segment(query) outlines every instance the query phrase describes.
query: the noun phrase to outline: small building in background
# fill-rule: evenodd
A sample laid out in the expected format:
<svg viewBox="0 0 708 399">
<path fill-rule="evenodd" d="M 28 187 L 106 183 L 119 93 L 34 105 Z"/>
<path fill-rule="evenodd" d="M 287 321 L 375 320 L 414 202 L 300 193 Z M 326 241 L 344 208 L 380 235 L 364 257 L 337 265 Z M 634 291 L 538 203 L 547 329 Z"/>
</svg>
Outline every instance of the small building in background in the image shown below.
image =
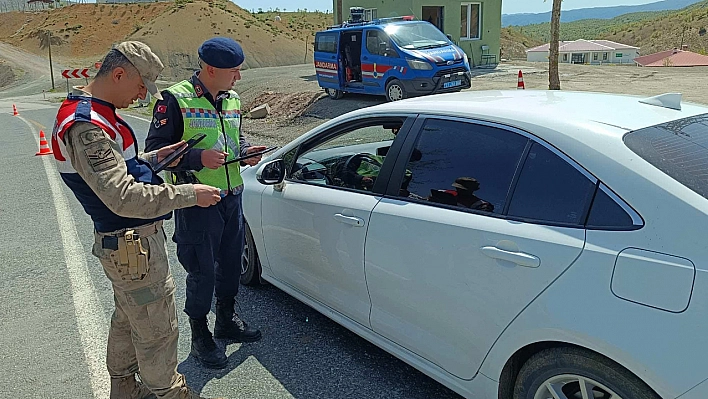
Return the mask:
<svg viewBox="0 0 708 399">
<path fill-rule="evenodd" d="M 647 67 L 681 67 L 704 66 L 708 66 L 708 56 L 703 55 L 689 51 L 687 51 L 688 46 L 683 46 L 682 50 L 676 49 L 665 51 L 639 57 L 634 60 L 638 66 Z"/>
<path fill-rule="evenodd" d="M 633 64 L 635 58 L 639 57 L 639 48 L 632 46 L 605 40 L 589 40 L 582 39 L 573 41 L 561 41 L 559 45 L 559 63 L 590 64 Z M 550 44 L 547 44 L 527 50 L 527 61 L 534 62 L 548 62 Z"/>
</svg>

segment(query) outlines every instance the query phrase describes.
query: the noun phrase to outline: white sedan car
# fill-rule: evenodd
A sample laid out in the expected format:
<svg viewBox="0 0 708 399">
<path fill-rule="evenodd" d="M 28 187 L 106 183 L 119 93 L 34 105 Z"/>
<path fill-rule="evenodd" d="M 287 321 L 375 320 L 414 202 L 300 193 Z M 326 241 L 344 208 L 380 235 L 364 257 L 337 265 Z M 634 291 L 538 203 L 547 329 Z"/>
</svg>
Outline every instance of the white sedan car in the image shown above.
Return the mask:
<svg viewBox="0 0 708 399">
<path fill-rule="evenodd" d="M 419 98 L 354 111 L 326 123 L 280 149 L 256 167 L 245 170 L 244 213 L 249 228 L 242 280 L 246 283 L 269 282 L 462 395 L 469 398 L 560 399 L 708 399 L 708 245 L 703 234 L 708 223 L 708 108 L 680 102 L 680 95 L 664 95 L 648 99 L 617 95 L 550 91 L 464 92 Z"/>
</svg>

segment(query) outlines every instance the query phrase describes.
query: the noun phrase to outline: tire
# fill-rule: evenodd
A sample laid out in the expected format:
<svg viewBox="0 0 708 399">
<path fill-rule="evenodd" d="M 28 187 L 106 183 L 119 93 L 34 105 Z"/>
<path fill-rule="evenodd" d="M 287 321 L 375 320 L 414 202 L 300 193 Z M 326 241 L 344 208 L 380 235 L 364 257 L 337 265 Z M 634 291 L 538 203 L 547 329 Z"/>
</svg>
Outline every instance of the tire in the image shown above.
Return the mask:
<svg viewBox="0 0 708 399">
<path fill-rule="evenodd" d="M 401 100 L 407 98 L 407 94 L 405 89 L 402 83 L 397 79 L 393 79 L 387 83 L 385 91 L 386 98 L 389 102 Z"/>
<path fill-rule="evenodd" d="M 572 399 L 610 399 L 661 399 L 657 394 L 636 376 L 620 365 L 611 360 L 593 352 L 578 348 L 565 347 L 544 350 L 531 357 L 521 369 L 517 378 L 514 389 L 514 399 L 524 399 L 553 398 L 548 389 L 551 384 L 563 394 L 558 397 Z M 587 388 L 593 390 L 584 396 L 580 389 L 580 381 L 584 381 Z"/>
<path fill-rule="evenodd" d="M 240 281 L 243 285 L 260 285 L 261 265 L 255 245 L 251 231 L 247 224 L 244 224 L 246 228 L 245 237 L 245 244 L 242 259 L 242 263 Z"/>
<path fill-rule="evenodd" d="M 337 100 L 342 98 L 344 94 L 344 92 L 340 90 L 328 88 L 326 88 L 325 91 L 329 98 L 334 99 L 332 100 Z"/>
</svg>

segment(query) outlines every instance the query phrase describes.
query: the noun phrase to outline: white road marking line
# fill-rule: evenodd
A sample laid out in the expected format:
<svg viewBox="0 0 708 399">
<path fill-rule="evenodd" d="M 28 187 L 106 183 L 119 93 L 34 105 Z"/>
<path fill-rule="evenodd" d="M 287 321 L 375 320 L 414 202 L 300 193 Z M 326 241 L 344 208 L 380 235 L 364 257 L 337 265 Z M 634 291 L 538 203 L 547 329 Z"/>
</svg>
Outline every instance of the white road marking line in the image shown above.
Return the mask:
<svg viewBox="0 0 708 399">
<path fill-rule="evenodd" d="M 135 116 L 127 113 L 123 113 L 119 116 L 126 116 L 143 121 L 149 123 L 151 123 L 151 120 L 146 119 L 141 117 Z"/>
<path fill-rule="evenodd" d="M 108 330 L 107 322 L 94 285 L 90 277 L 86 259 L 86 254 L 80 243 L 73 216 L 61 186 L 61 179 L 55 167 L 53 158 L 49 156 L 42 156 L 43 164 L 49 183 L 55 208 L 64 251 L 65 260 L 71 284 L 71 288 L 78 329 L 88 369 L 94 399 L 105 399 L 109 397 L 110 380 L 106 367 L 105 355 L 106 351 Z M 30 128 L 39 149 L 39 134 L 33 125 L 21 116 L 17 116 Z M 52 138 L 47 136 L 48 141 Z"/>
</svg>

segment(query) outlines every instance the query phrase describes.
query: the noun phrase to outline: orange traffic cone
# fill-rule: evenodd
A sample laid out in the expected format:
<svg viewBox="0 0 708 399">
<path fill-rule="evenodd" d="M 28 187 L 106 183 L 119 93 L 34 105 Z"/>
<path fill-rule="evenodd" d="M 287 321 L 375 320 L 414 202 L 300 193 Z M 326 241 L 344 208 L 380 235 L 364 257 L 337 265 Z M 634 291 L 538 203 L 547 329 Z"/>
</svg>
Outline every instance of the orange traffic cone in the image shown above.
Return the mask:
<svg viewBox="0 0 708 399">
<path fill-rule="evenodd" d="M 19 114 L 19 112 L 18 112 L 16 107 L 14 103 L 13 105 L 13 116 L 18 116 Z"/>
<path fill-rule="evenodd" d="M 41 129 L 40 132 L 40 146 L 39 151 L 34 155 L 48 155 L 53 153 L 49 146 L 44 133 Z"/>
<path fill-rule="evenodd" d="M 519 70 L 518 76 L 518 80 L 517 89 L 525 89 L 525 86 L 523 78 L 523 74 L 521 70 Z"/>
</svg>

